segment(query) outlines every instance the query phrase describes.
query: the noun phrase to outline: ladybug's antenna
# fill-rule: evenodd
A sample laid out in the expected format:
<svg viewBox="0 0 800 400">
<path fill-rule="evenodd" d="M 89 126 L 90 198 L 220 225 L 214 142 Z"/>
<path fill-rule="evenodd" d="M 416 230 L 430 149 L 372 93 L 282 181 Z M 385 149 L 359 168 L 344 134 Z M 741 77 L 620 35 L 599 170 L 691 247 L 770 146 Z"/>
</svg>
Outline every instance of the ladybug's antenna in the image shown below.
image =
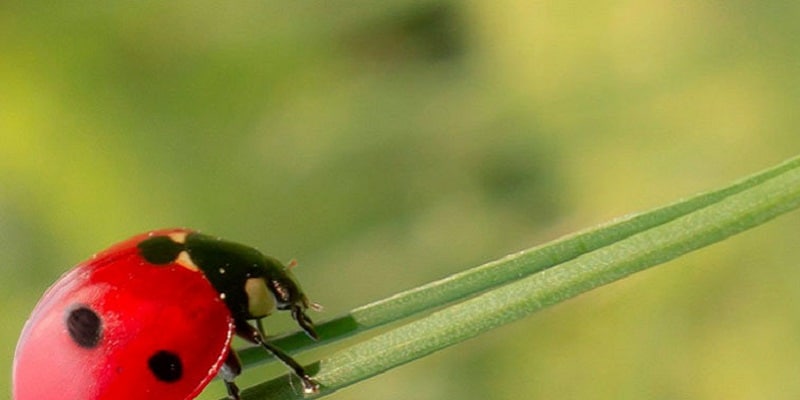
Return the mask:
<svg viewBox="0 0 800 400">
<path fill-rule="evenodd" d="M 298 265 L 298 261 L 295 259 L 291 259 L 288 264 L 287 263 L 286 269 L 290 270 L 292 269 Z"/>
</svg>

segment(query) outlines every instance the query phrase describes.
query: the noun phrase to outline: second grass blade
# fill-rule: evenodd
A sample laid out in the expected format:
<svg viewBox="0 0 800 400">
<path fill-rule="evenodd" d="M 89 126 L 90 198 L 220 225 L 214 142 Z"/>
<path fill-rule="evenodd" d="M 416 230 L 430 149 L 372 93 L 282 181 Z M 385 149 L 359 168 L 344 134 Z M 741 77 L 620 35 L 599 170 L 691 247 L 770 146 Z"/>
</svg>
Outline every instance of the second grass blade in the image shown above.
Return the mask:
<svg viewBox="0 0 800 400">
<path fill-rule="evenodd" d="M 800 158 L 794 158 L 776 166 L 743 179 L 723 188 L 699 194 L 672 204 L 643 213 L 629 215 L 599 227 L 594 227 L 506 257 L 400 293 L 355 309 L 347 314 L 320 324 L 316 328 L 324 339 L 320 342 L 312 342 L 300 331 L 272 340 L 277 346 L 288 351 L 295 352 L 299 349 L 307 349 L 411 316 L 417 313 L 467 298 L 481 292 L 549 268 L 633 235 L 691 213 L 800 167 Z M 263 361 L 269 356 L 259 348 L 241 350 L 240 355 L 245 365 L 251 365 Z"/>
<path fill-rule="evenodd" d="M 795 165 L 747 189 L 720 199 L 710 205 L 588 253 L 572 260 L 485 293 L 337 352 L 320 362 L 318 374 L 314 377 L 324 386 L 321 394 L 329 393 L 451 345 L 458 343 L 493 328 L 519 319 L 545 307 L 718 241 L 755 226 L 800 206 L 800 169 Z M 286 376 L 257 386 L 247 391 L 247 399 L 282 398 L 302 398 L 286 385 Z M 497 260 L 501 267 L 510 260 Z"/>
</svg>

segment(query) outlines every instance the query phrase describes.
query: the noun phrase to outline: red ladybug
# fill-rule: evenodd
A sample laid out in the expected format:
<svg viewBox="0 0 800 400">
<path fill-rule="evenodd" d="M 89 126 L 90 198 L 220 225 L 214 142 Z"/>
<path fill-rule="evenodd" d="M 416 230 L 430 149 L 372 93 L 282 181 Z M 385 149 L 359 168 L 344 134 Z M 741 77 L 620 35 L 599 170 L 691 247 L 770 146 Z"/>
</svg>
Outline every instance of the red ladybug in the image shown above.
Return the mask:
<svg viewBox="0 0 800 400">
<path fill-rule="evenodd" d="M 165 229 L 139 235 L 117 244 L 75 267 L 56 282 L 41 299 L 24 327 L 16 349 L 13 374 L 13 395 L 15 400 L 142 400 L 146 399 L 177 400 L 192 399 L 218 374 L 224 379 L 230 398 L 239 400 L 239 391 L 233 380 L 242 371 L 239 358 L 230 346 L 234 334 L 261 346 L 288 366 L 302 380 L 305 393 L 317 392 L 318 386 L 296 361 L 265 340 L 261 320 L 275 310 L 288 310 L 309 337 L 318 338 L 306 309 L 319 307 L 309 302 L 290 270 L 278 261 L 252 248 L 184 229 Z M 248 320 L 257 321 L 255 328 Z"/>
</svg>

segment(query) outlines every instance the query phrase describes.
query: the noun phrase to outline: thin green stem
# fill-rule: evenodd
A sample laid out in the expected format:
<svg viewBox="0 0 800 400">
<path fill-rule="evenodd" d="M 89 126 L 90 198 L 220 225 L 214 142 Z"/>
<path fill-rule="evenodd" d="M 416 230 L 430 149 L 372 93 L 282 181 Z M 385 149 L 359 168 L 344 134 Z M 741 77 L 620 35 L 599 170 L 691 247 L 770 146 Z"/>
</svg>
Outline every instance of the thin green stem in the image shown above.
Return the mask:
<svg viewBox="0 0 800 400">
<path fill-rule="evenodd" d="M 521 267 L 520 264 L 544 265 L 535 254 L 546 246 L 493 262 L 478 268 L 522 270 L 538 269 L 539 273 L 529 273 L 513 282 L 489 291 L 334 353 L 313 366 L 315 378 L 322 386 L 321 395 L 327 394 L 423 356 L 473 337 L 488 330 L 519 319 L 545 307 L 721 240 L 762 223 L 800 206 L 800 171 L 797 160 L 793 160 L 750 184 L 737 190 L 725 189 L 713 193 L 724 193 L 700 206 L 656 224 L 647 221 L 673 206 L 630 218 L 640 220 L 639 230 L 622 235 L 607 232 L 618 229 L 619 223 L 597 228 L 591 236 L 605 242 L 608 234 L 617 238 L 606 245 L 586 244 L 582 253 L 571 257 L 568 261 L 552 266 L 552 257 L 546 264 L 553 267 L 544 270 L 540 267 Z M 304 397 L 287 385 L 288 377 L 284 376 L 261 384 L 245 391 L 245 399 L 298 399 Z M 707 194 L 679 203 L 694 202 Z M 733 187 L 752 181 L 746 179 Z"/>
<path fill-rule="evenodd" d="M 352 310 L 347 314 L 327 321 L 317 326 L 317 330 L 322 338 L 320 342 L 312 342 L 300 331 L 272 339 L 272 343 L 287 351 L 295 353 L 337 340 L 432 309 L 470 297 L 476 294 L 552 267 L 635 234 L 683 216 L 753 187 L 800 166 L 800 158 L 795 158 L 772 168 L 753 175 L 724 188 L 699 194 L 687 199 L 643 213 L 628 215 L 604 225 L 585 230 L 509 256 L 394 295 Z M 249 348 L 239 352 L 245 366 L 274 359 L 259 348 Z"/>
</svg>

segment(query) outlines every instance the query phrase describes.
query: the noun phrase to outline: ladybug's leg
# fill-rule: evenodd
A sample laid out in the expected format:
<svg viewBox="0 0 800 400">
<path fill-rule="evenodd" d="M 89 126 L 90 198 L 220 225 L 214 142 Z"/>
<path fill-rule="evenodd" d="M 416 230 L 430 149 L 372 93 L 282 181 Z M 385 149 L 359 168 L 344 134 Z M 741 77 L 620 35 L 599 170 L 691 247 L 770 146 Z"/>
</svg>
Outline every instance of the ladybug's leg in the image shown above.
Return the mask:
<svg viewBox="0 0 800 400">
<path fill-rule="evenodd" d="M 267 336 L 266 332 L 263 326 L 263 318 L 259 318 L 255 320 L 256 322 L 256 326 L 258 331 L 261 335 L 264 338 L 268 337 Z"/>
<path fill-rule="evenodd" d="M 237 334 L 243 338 L 251 342 L 259 345 L 277 358 L 294 372 L 294 374 L 300 378 L 303 384 L 304 393 L 316 393 L 319 389 L 319 385 L 309 376 L 301 365 L 287 354 L 267 341 L 262 334 L 261 330 L 255 328 L 245 321 L 235 323 Z"/>
<path fill-rule="evenodd" d="M 241 374 L 242 368 L 241 362 L 235 351 L 231 348 L 228 353 L 227 357 L 220 370 L 219 375 L 225 383 L 229 398 L 233 400 L 240 400 L 239 389 L 234 380 L 237 376 Z"/>
</svg>

